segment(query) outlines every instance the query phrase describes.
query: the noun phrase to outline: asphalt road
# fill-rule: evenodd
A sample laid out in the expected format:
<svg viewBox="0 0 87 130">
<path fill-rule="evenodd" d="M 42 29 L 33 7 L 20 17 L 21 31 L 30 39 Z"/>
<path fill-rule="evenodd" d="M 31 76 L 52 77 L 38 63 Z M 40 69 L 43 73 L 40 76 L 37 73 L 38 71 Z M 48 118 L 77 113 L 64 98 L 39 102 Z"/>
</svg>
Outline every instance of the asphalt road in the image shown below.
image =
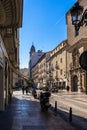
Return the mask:
<svg viewBox="0 0 87 130">
<path fill-rule="evenodd" d="M 52 93 L 51 95 L 50 102 L 53 108 L 55 108 L 55 100 L 57 103 L 57 114 L 60 114 L 64 119 L 69 121 L 70 113 L 70 108 L 72 108 L 72 124 L 78 129 L 83 130 L 87 130 L 87 101 L 85 100 L 86 101 L 78 100 L 84 97 L 85 99 L 85 96 L 83 95 L 78 95 L 74 94 L 76 95 L 72 95 L 61 93 Z"/>
</svg>

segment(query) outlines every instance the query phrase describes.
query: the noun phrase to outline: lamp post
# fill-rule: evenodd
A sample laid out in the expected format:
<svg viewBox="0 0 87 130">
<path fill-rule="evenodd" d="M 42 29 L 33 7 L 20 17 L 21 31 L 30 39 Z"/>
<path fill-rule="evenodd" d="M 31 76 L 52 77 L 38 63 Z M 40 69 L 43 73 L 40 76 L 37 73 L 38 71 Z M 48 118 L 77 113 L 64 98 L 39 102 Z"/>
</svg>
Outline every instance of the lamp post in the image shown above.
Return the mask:
<svg viewBox="0 0 87 130">
<path fill-rule="evenodd" d="M 74 25 L 76 33 L 77 36 L 80 28 L 80 27 L 84 25 L 87 26 L 87 8 L 86 11 L 85 9 L 83 13 L 83 6 L 80 6 L 78 1 L 72 8 L 70 11 L 72 20 L 72 24 Z"/>
</svg>

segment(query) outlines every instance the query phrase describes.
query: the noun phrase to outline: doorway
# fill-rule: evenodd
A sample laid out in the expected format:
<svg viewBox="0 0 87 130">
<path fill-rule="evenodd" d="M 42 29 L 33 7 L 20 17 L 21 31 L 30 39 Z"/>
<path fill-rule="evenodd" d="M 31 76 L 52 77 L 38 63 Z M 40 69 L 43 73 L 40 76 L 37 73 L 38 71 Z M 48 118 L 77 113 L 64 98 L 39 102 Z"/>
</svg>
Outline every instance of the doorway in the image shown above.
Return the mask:
<svg viewBox="0 0 87 130">
<path fill-rule="evenodd" d="M 77 92 L 78 90 L 78 78 L 76 74 L 73 78 L 73 91 Z"/>
</svg>

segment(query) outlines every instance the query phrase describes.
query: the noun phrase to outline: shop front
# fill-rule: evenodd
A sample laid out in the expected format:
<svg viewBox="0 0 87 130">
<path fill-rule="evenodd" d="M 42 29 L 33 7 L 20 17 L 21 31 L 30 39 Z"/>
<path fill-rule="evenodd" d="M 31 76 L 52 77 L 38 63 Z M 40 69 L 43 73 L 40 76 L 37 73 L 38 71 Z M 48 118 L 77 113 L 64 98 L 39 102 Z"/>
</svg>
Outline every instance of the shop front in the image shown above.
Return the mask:
<svg viewBox="0 0 87 130">
<path fill-rule="evenodd" d="M 7 65 L 8 63 L 6 51 L 2 40 L 0 35 L 0 111 L 3 111 L 5 109 L 5 105 L 6 105 L 8 101 L 7 102 L 8 98 L 7 94 L 8 96 L 7 92 L 8 94 L 8 88 L 7 90 L 8 86 L 8 82 L 7 79 L 8 81 L 7 72 Z"/>
</svg>

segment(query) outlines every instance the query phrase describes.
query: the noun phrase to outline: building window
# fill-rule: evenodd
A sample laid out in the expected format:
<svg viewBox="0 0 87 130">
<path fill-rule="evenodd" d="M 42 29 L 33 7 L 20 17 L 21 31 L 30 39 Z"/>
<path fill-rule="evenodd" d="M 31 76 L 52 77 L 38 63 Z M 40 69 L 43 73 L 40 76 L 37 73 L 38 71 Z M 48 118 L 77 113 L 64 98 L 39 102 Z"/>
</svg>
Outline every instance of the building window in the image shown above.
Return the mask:
<svg viewBox="0 0 87 130">
<path fill-rule="evenodd" d="M 63 70 L 61 68 L 60 73 L 61 76 L 63 74 Z"/>
<path fill-rule="evenodd" d="M 58 62 L 56 60 L 56 65 L 58 65 Z"/>
<path fill-rule="evenodd" d="M 60 60 L 60 63 L 62 63 L 62 57 Z"/>
<path fill-rule="evenodd" d="M 56 76 L 58 79 L 58 71 L 56 71 Z"/>
</svg>

